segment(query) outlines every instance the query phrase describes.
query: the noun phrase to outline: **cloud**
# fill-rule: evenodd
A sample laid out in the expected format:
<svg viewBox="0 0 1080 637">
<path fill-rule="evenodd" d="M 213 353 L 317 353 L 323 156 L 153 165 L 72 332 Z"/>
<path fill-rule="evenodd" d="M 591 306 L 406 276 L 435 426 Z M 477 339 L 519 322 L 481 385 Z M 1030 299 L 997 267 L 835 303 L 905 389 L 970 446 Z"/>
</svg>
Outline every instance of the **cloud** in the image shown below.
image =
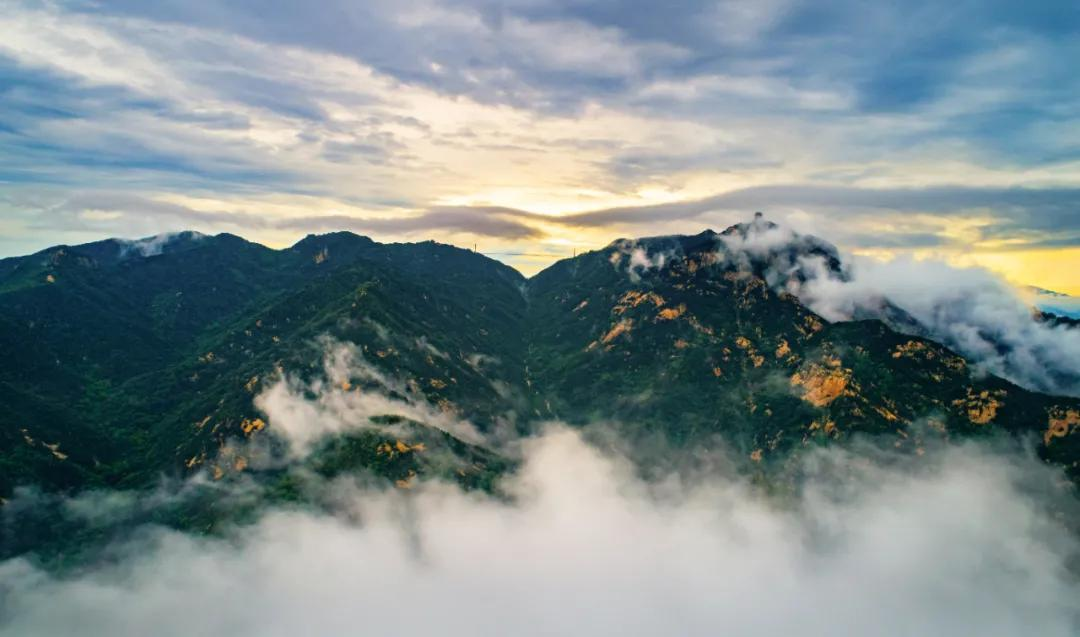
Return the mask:
<svg viewBox="0 0 1080 637">
<path fill-rule="evenodd" d="M 803 263 L 807 271 L 815 271 L 808 282 L 791 289 L 815 311 L 830 320 L 845 320 L 880 308 L 883 298 L 913 316 L 927 331 L 929 336 L 963 354 L 981 371 L 1003 377 L 1027 388 L 1052 394 L 1080 396 L 1080 331 L 1039 321 L 1033 317 L 1033 299 L 1021 295 L 1017 289 L 989 271 L 977 268 L 956 268 L 942 262 L 901 257 L 887 262 L 860 260 L 851 265 L 850 280 L 842 281 L 813 264 Z"/>
<path fill-rule="evenodd" d="M 187 240 L 201 240 L 206 236 L 198 233 L 164 233 L 133 241 L 122 242 L 121 255 L 123 255 L 131 252 L 135 252 L 144 257 L 159 255 L 175 240 L 181 237 Z"/>
<path fill-rule="evenodd" d="M 56 202 L 28 201 L 22 205 L 37 211 L 34 227 L 55 230 L 96 230 L 119 234 L 160 233 L 167 228 L 174 231 L 191 228 L 206 230 L 225 228 L 247 231 L 295 231 L 307 233 L 346 230 L 383 236 L 421 235 L 426 238 L 435 232 L 459 233 L 516 240 L 544 237 L 543 230 L 527 222 L 544 216 L 495 207 L 440 207 L 418 212 L 402 211 L 395 215 L 383 211 L 381 216 L 371 216 L 368 210 L 359 208 L 355 214 L 299 214 L 276 215 L 262 214 L 243 205 L 232 208 L 207 208 L 130 193 L 111 191 L 85 191 L 73 193 Z"/>
<path fill-rule="evenodd" d="M 953 245 L 985 245 L 1000 249 L 999 243 L 1007 239 L 1007 249 L 1074 245 L 1080 238 L 1080 188 L 1009 188 L 953 186 L 906 188 L 873 188 L 795 184 L 738 189 L 700 199 L 639 206 L 625 206 L 559 215 L 544 219 L 546 223 L 572 228 L 645 227 L 676 223 L 688 228 L 700 228 L 701 222 L 721 218 L 725 224 L 745 220 L 749 210 L 770 210 L 770 217 L 786 219 L 801 226 L 819 228 L 840 244 L 855 248 L 916 248 Z M 954 221 L 969 222 L 965 236 L 952 235 Z M 506 209 L 505 214 L 535 221 L 536 214 Z"/>
<path fill-rule="evenodd" d="M 219 540 L 163 531 L 146 533 L 114 552 L 115 559 L 73 574 L 51 575 L 18 558 L 0 564 L 0 634 L 172 635 L 415 634 L 486 634 L 759 635 L 910 634 L 1071 635 L 1077 630 L 1079 586 L 1066 564 L 1077 555 L 1077 542 L 1048 511 L 1061 496 L 1048 489 L 1050 470 L 1029 457 L 996 454 L 977 446 L 955 447 L 899 462 L 867 462 L 867 456 L 836 450 L 814 452 L 804 465 L 808 482 L 788 504 L 771 501 L 741 480 L 708 473 L 643 483 L 624 460 L 601 453 L 572 431 L 556 427 L 524 445 L 524 467 L 505 486 L 509 498 L 495 499 L 436 483 L 422 483 L 409 493 L 363 489 L 341 481 L 325 486 L 336 493 L 336 513 L 318 514 L 298 509 L 277 510 Z"/>
<path fill-rule="evenodd" d="M 829 321 L 847 321 L 875 317 L 891 322 L 899 330 L 922 332 L 965 356 L 979 372 L 997 375 L 1027 388 L 1052 394 L 1080 396 L 1080 330 L 1036 320 L 1033 299 L 990 271 L 979 268 L 959 268 L 940 261 L 902 257 L 886 261 L 866 258 L 842 260 L 835 247 L 811 236 L 799 235 L 787 228 L 758 219 L 739 227 L 741 231 L 720 238 L 723 248 L 720 261 L 746 271 L 759 271 L 772 286 L 796 295 L 806 305 Z M 916 321 L 916 325 L 895 322 L 890 308 L 898 308 Z"/>
<path fill-rule="evenodd" d="M 911 2 L 904 11 L 884 3 L 782 1 L 754 2 L 692 0 L 659 8 L 638 0 L 620 0 L 596 4 L 550 0 L 505 3 L 480 0 L 459 2 L 431 1 L 405 6 L 383 1 L 357 4 L 340 1 L 328 2 L 323 15 L 314 16 L 286 6 L 260 7 L 210 0 L 161 6 L 129 1 L 110 2 L 105 11 L 240 33 L 254 39 L 330 52 L 376 65 L 381 72 L 486 99 L 532 100 L 547 104 L 571 104 L 610 97 L 633 86 L 634 76 L 657 77 L 680 83 L 715 73 L 773 78 L 824 87 L 837 80 L 858 90 L 857 107 L 873 111 L 917 108 L 956 85 L 983 85 L 990 79 L 979 73 L 981 57 L 1011 46 L 1034 50 L 1039 60 L 1020 60 L 1026 69 L 1042 62 L 1046 70 L 1034 79 L 1017 76 L 1013 67 L 999 63 L 997 81 L 1020 86 L 1033 83 L 1043 90 L 1065 94 L 1072 81 L 1031 39 L 1062 47 L 1077 27 L 1077 19 L 1067 2 L 1050 2 L 1022 15 L 1007 3 L 990 0 L 948 10 L 930 1 Z M 908 29 L 914 15 L 921 25 L 916 38 Z M 1045 81 L 1054 76 L 1067 84 L 1055 87 Z"/>
<path fill-rule="evenodd" d="M 259 393 L 253 403 L 267 418 L 271 431 L 286 441 L 293 458 L 303 457 L 319 442 L 330 436 L 356 430 L 393 430 L 392 426 L 375 423 L 374 417 L 395 416 L 412 420 L 439 429 L 468 442 L 477 443 L 484 440 L 472 423 L 434 407 L 427 401 L 419 387 L 389 377 L 365 360 L 361 351 L 353 344 L 323 339 L 323 375 L 308 381 L 287 374 Z M 425 341 L 416 347 L 429 348 Z"/>
<path fill-rule="evenodd" d="M 736 211 L 745 216 L 747 210 L 760 209 L 783 213 L 794 209 L 811 212 L 823 223 L 871 218 L 880 220 L 883 215 L 922 213 L 951 217 L 992 215 L 979 230 L 987 238 L 1014 236 L 1023 228 L 1038 236 L 1063 232 L 1080 238 L 1080 188 L 1009 188 L 953 186 L 898 188 L 876 188 L 793 184 L 764 186 L 734 190 L 701 199 L 644 206 L 619 207 L 561 216 L 558 221 L 568 225 L 584 227 L 618 224 L 644 224 L 666 221 L 699 219 L 709 213 L 721 211 Z"/>
<path fill-rule="evenodd" d="M 757 3 L 689 1 L 657 8 L 635 0 L 587 3 L 553 0 L 396 3 L 329 1 L 316 14 L 287 6 L 201 0 L 183 3 L 14 1 L 0 20 L 0 181 L 10 190 L 59 201 L 90 189 L 173 203 L 195 196 L 225 218 L 192 218 L 202 232 L 225 228 L 267 243 L 285 244 L 287 231 L 348 228 L 389 238 L 447 231 L 464 246 L 486 237 L 499 240 L 496 248 L 541 254 L 539 242 L 600 246 L 629 227 L 639 234 L 699 231 L 702 224 L 727 224 L 757 208 L 811 226 L 844 246 L 890 249 L 954 248 L 970 239 L 1005 249 L 1073 247 L 1080 238 L 1076 225 L 1078 79 L 1067 61 L 1076 58 L 1076 17 L 1067 3 L 1050 2 L 1022 15 L 996 0 L 946 9 L 922 0 L 899 9 L 886 3 L 775 1 Z M 33 250 L 57 243 L 56 228 L 33 223 L 33 211 L 7 206 L 0 210 L 4 248 Z M 78 220 L 61 240 L 94 239 L 127 226 Z M 179 219 L 167 224 L 132 213 L 128 217 L 144 235 L 188 229 Z M 956 218 L 969 222 L 971 237 L 950 234 Z"/>
<path fill-rule="evenodd" d="M 636 240 L 617 240 L 612 245 L 615 249 L 608 260 L 616 270 L 621 270 L 625 266 L 627 274 L 631 281 L 637 284 L 641 279 L 642 275 L 652 270 L 659 270 L 676 255 L 672 252 L 660 250 L 649 253 L 647 246 L 640 245 Z"/>
<path fill-rule="evenodd" d="M 413 216 L 401 216 L 378 219 L 340 215 L 296 217 L 281 221 L 276 227 L 310 230 L 325 230 L 348 229 L 379 234 L 426 234 L 440 230 L 489 237 L 496 237 L 514 240 L 539 238 L 544 236 L 544 231 L 514 218 L 527 215 L 508 214 L 504 209 L 491 207 L 475 208 L 447 207 L 432 209 Z"/>
<path fill-rule="evenodd" d="M 21 493 L 0 510 L 6 528 L 18 528 L 18 515 L 85 532 L 74 537 L 121 537 L 73 571 L 46 571 L 28 555 L 0 562 L 0 635 L 51 634 L 111 635 L 338 635 L 362 630 L 376 634 L 684 634 L 898 634 L 1071 635 L 1080 627 L 1080 581 L 1071 567 L 1080 553 L 1074 530 L 1080 507 L 1059 470 L 1045 465 L 1017 443 L 1001 440 L 926 446 L 925 455 L 907 455 L 863 438 L 848 446 L 807 451 L 778 476 L 782 498 L 738 473 L 724 456 L 668 456 L 670 472 L 647 480 L 628 457 L 589 441 L 613 439 L 549 423 L 541 433 L 503 446 L 523 461 L 490 495 L 431 480 L 414 482 L 408 491 L 375 486 L 360 477 L 324 481 L 305 471 L 306 489 L 318 504 L 264 508 L 255 521 L 225 528 L 213 537 L 151 527 L 159 507 L 216 505 L 226 511 L 267 502 L 254 479 L 211 481 L 204 475 L 143 494 L 100 490 L 69 498 Z M 352 345 L 325 339 L 322 372 L 309 380 L 285 375 L 254 398 L 275 433 L 289 444 L 296 462 L 319 440 L 366 427 L 392 433 L 393 427 L 372 422 L 371 415 L 399 414 L 467 438 L 472 426 L 430 407 L 416 390 L 381 373 Z M 784 246 L 788 232 L 724 243 L 763 259 Z M 441 356 L 425 339 L 413 339 L 412 346 Z"/>
</svg>

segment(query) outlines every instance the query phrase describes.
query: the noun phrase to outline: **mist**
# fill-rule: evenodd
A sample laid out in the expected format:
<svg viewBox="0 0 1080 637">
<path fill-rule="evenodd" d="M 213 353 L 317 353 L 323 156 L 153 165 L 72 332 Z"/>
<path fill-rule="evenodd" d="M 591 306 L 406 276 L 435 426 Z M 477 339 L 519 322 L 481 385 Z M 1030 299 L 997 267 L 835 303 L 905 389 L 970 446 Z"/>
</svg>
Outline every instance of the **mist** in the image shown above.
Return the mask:
<svg viewBox="0 0 1080 637">
<path fill-rule="evenodd" d="M 281 507 L 219 539 L 200 537 L 159 529 L 146 531 L 117 549 L 118 560 L 66 576 L 48 574 L 21 558 L 0 565 L 0 635 L 296 635 L 411 634 L 832 635 L 1073 635 L 1080 626 L 1080 586 L 1066 565 L 1077 556 L 1076 538 L 1054 518 L 1066 494 L 1052 492 L 1053 470 L 1016 451 L 1006 453 L 971 444 L 934 450 L 923 457 L 882 462 L 872 454 L 834 448 L 809 454 L 803 462 L 804 485 L 789 498 L 768 497 L 744 480 L 714 471 L 678 473 L 657 481 L 642 481 L 626 459 L 591 447 L 577 431 L 556 425 L 523 444 L 523 466 L 502 485 L 506 497 L 496 498 L 437 482 L 423 482 L 411 491 L 366 488 L 346 479 L 324 484 L 339 505 L 329 513 Z"/>
<path fill-rule="evenodd" d="M 718 261 L 746 270 L 760 265 L 769 284 L 793 294 L 824 319 L 834 322 L 865 318 L 886 318 L 896 329 L 918 332 L 955 350 L 970 361 L 978 373 L 997 375 L 1029 389 L 1059 395 L 1080 396 L 1080 330 L 1036 320 L 1034 293 L 1017 288 L 992 271 L 976 267 L 957 267 L 938 260 L 901 257 L 886 261 L 869 258 L 843 258 L 832 246 L 809 235 L 800 235 L 757 217 L 741 234 L 721 238 L 724 248 Z M 896 321 L 892 308 L 898 308 L 916 322 Z"/>
<path fill-rule="evenodd" d="M 393 433 L 390 427 L 373 423 L 372 417 L 391 414 L 416 420 L 470 442 L 481 441 L 481 436 L 472 423 L 435 408 L 427 401 L 419 388 L 385 374 L 365 359 L 363 353 L 356 345 L 323 337 L 319 342 L 323 352 L 323 375 L 308 381 L 294 375 L 284 374 L 255 397 L 254 404 L 270 421 L 273 433 L 286 442 L 293 458 L 305 456 L 317 442 L 326 437 L 360 429 L 379 429 Z M 416 346 L 429 351 L 435 348 L 425 341 L 417 341 Z"/>
<path fill-rule="evenodd" d="M 995 274 L 980 268 L 958 268 L 939 261 L 899 258 L 886 262 L 864 259 L 853 262 L 849 281 L 830 276 L 817 276 L 797 288 L 798 296 L 814 310 L 830 321 L 848 320 L 887 301 L 914 317 L 930 337 L 956 350 L 970 360 L 978 371 L 1003 377 L 1029 389 L 1060 395 L 1080 396 L 1080 330 L 1035 319 L 1032 300 Z"/>
</svg>

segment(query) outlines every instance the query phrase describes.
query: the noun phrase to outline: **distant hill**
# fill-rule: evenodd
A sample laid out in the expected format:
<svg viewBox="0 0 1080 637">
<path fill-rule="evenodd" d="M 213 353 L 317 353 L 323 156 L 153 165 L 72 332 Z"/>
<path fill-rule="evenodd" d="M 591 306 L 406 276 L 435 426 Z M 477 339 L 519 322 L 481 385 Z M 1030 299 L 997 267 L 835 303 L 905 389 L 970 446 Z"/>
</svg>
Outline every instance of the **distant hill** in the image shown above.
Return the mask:
<svg viewBox="0 0 1080 637">
<path fill-rule="evenodd" d="M 1026 289 L 1033 294 L 1035 306 L 1043 313 L 1074 321 L 1080 321 L 1080 298 L 1032 286 Z"/>
</svg>

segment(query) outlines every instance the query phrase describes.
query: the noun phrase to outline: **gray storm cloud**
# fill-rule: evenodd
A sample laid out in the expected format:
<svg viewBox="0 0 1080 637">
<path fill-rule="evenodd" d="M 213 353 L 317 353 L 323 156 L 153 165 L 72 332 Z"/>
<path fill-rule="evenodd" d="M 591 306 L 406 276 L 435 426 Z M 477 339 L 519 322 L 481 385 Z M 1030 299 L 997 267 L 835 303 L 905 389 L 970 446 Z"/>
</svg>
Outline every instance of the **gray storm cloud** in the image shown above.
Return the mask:
<svg viewBox="0 0 1080 637">
<path fill-rule="evenodd" d="M 678 635 L 1073 635 L 1078 628 L 1080 587 L 1065 565 L 1078 554 L 1076 541 L 1021 484 L 1052 482 L 1051 470 L 1030 459 L 970 446 L 930 452 L 914 466 L 868 462 L 866 456 L 835 450 L 813 454 L 804 467 L 810 476 L 796 500 L 780 506 L 737 479 L 702 474 L 647 483 L 637 478 L 626 461 L 597 451 L 573 431 L 556 426 L 524 445 L 524 466 L 504 487 L 512 497 L 498 500 L 438 483 L 425 483 L 408 493 L 363 489 L 345 481 L 329 484 L 342 508 L 334 515 L 281 509 L 225 539 L 206 539 L 161 530 L 125 547 L 118 562 L 65 577 L 51 576 L 18 559 L 0 565 L 0 635 L 352 635 L 357 634 Z"/>
</svg>

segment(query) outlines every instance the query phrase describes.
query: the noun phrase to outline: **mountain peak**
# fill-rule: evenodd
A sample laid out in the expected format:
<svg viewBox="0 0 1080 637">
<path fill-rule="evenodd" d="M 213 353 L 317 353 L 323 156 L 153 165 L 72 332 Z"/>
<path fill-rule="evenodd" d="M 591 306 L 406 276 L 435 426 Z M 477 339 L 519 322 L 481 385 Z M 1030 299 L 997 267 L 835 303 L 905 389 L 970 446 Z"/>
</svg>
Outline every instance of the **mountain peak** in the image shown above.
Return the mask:
<svg viewBox="0 0 1080 637">
<path fill-rule="evenodd" d="M 730 236 L 734 235 L 745 236 L 749 234 L 764 232 L 780 228 L 779 225 L 766 219 L 763 212 L 754 212 L 754 216 L 751 221 L 734 224 L 726 229 L 720 234 L 723 236 Z"/>
<path fill-rule="evenodd" d="M 618 239 L 604 250 L 614 250 L 609 259 L 613 265 L 620 265 L 625 256 L 625 265 L 635 276 L 650 271 L 662 271 L 688 260 L 694 260 L 697 267 L 705 263 L 725 270 L 738 270 L 759 276 L 775 287 L 784 287 L 789 280 L 803 281 L 825 273 L 841 279 L 848 278 L 835 245 L 812 235 L 804 235 L 769 220 L 760 212 L 756 212 L 752 220 L 731 225 L 720 233 L 707 229 L 695 235 L 670 235 L 631 239 Z M 617 263 L 614 255 L 622 255 Z"/>
<path fill-rule="evenodd" d="M 377 242 L 366 236 L 359 235 L 350 231 L 342 230 L 319 234 L 308 234 L 288 249 L 303 252 L 328 246 L 340 246 L 344 245 L 367 246 L 373 245 Z"/>
</svg>

